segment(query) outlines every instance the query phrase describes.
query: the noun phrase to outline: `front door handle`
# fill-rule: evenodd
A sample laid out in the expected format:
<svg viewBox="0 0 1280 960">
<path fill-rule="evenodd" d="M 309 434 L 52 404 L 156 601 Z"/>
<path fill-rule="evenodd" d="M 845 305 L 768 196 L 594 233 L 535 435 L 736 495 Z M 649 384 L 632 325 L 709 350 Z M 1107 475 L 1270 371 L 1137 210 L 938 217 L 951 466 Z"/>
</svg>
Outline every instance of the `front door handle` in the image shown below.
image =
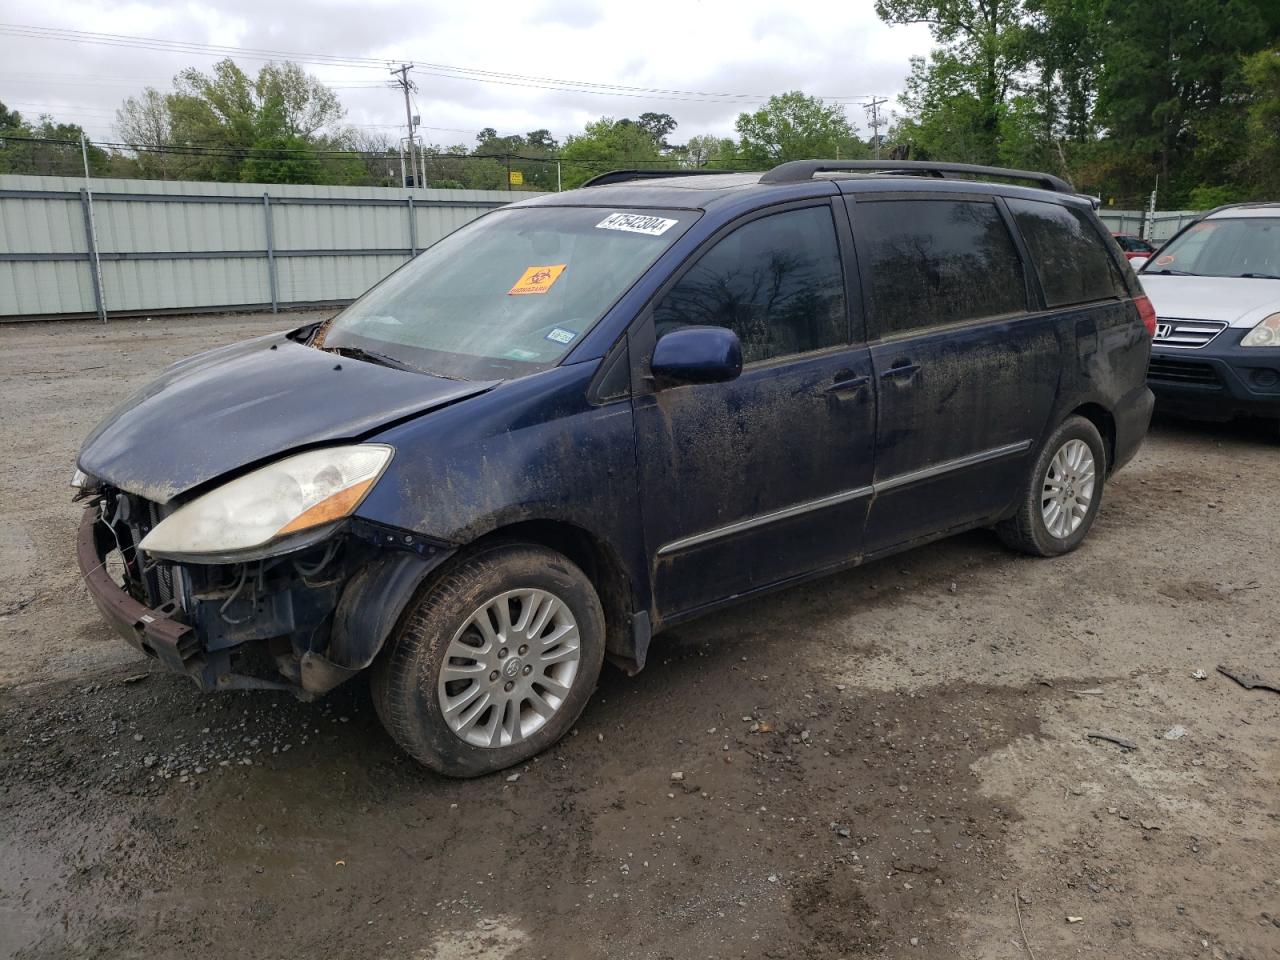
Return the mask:
<svg viewBox="0 0 1280 960">
<path fill-rule="evenodd" d="M 907 382 L 914 378 L 921 368 L 919 364 L 903 360 L 897 362 L 887 370 L 881 373 L 880 378 L 885 381 L 892 381 Z"/>
</svg>

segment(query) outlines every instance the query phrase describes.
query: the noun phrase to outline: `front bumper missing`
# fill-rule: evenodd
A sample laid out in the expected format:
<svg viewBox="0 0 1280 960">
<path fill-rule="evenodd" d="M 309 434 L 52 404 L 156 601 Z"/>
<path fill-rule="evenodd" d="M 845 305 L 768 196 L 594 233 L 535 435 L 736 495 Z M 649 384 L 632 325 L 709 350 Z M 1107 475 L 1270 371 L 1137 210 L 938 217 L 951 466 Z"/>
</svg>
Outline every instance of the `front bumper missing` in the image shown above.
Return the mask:
<svg viewBox="0 0 1280 960">
<path fill-rule="evenodd" d="M 168 671 L 189 676 L 202 690 L 255 688 L 293 689 L 290 685 L 232 673 L 229 651 L 207 652 L 194 628 L 178 619 L 180 608 L 174 600 L 153 609 L 133 598 L 113 579 L 107 569 L 106 559 L 115 544 L 107 527 L 99 522 L 96 508 L 90 507 L 84 513 L 77 532 L 76 551 L 78 566 L 91 598 L 104 618 L 131 646 L 157 661 Z"/>
<path fill-rule="evenodd" d="M 336 552 L 347 556 L 346 564 L 336 561 L 334 571 L 326 577 L 312 568 L 300 576 L 287 573 L 289 560 L 280 560 L 274 574 L 268 574 L 266 593 L 237 598 L 240 588 L 209 592 L 208 568 L 187 566 L 185 582 L 194 584 L 187 608 L 171 601 L 154 608 L 136 599 L 109 574 L 105 561 L 120 545 L 94 506 L 86 510 L 78 529 L 76 551 L 81 575 L 96 606 L 110 625 L 136 649 L 159 662 L 166 670 L 188 676 L 204 691 L 235 689 L 285 689 L 304 699 L 322 694 L 367 668 L 374 661 L 421 582 L 454 551 L 404 531 L 352 525 L 352 539 Z M 232 665 L 252 662 L 240 653 L 263 644 L 282 679 L 270 680 L 235 672 Z M 234 602 L 235 620 L 222 616 Z M 322 577 L 314 582 L 305 573 Z"/>
</svg>

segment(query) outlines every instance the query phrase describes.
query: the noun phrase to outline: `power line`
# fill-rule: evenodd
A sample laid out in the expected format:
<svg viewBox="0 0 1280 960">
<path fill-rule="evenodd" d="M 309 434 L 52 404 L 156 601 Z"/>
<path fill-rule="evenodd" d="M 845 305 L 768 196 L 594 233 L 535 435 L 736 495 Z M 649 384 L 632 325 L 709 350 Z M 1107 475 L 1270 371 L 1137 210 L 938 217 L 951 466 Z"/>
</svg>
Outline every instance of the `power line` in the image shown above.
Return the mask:
<svg viewBox="0 0 1280 960">
<path fill-rule="evenodd" d="M 96 113 L 114 116 L 116 112 L 114 108 L 81 106 L 77 104 L 61 102 L 53 103 L 45 101 L 40 102 L 29 101 L 5 100 L 6 105 L 31 109 L 66 111 L 75 111 L 85 113 Z"/>
<path fill-rule="evenodd" d="M 296 154 L 324 159 L 358 158 L 363 159 L 394 160 L 396 155 L 390 152 L 345 150 L 321 148 L 243 148 L 227 146 L 206 146 L 171 144 L 149 145 L 99 141 L 90 145 L 97 148 L 142 153 L 182 155 L 194 157 L 247 159 L 254 158 L 278 158 L 283 154 Z M 645 159 L 591 159 L 567 157 L 561 154 L 537 157 L 514 153 L 461 154 L 445 153 L 426 153 L 427 160 L 519 161 L 525 163 L 556 163 L 614 167 L 620 166 L 657 165 L 674 168 L 679 167 L 679 160 L 671 158 Z M 17 142 L 79 147 L 80 140 L 2 135 L 0 142 Z M 746 157 L 733 156 L 708 159 L 708 164 L 744 161 Z"/>
<path fill-rule="evenodd" d="M 209 56 L 232 57 L 254 60 L 272 60 L 283 59 L 315 65 L 342 66 L 357 69 L 389 69 L 397 58 L 382 59 L 232 46 L 82 31 L 71 29 L 0 23 L 0 33 L 34 39 L 54 40 Z M 565 92 L 659 100 L 702 102 L 762 101 L 769 97 L 759 94 L 695 91 L 554 78 L 434 63 L 421 63 L 422 73 L 444 78 Z M 863 101 L 867 95 L 840 95 L 819 98 L 840 103 Z"/>
<path fill-rule="evenodd" d="M 6 100 L 2 101 L 9 107 L 20 108 L 24 111 L 37 110 L 47 113 L 55 110 L 59 115 L 80 114 L 96 114 L 95 120 L 115 118 L 118 112 L 117 108 L 82 106 L 74 103 L 39 101 Z M 389 123 L 359 123 L 352 122 L 340 124 L 342 128 L 371 129 L 402 129 L 405 125 L 399 122 Z M 477 134 L 477 129 L 465 128 L 447 128 L 422 124 L 418 124 L 416 129 L 471 135 Z M 386 82 L 379 82 L 378 89 L 386 89 Z"/>
</svg>

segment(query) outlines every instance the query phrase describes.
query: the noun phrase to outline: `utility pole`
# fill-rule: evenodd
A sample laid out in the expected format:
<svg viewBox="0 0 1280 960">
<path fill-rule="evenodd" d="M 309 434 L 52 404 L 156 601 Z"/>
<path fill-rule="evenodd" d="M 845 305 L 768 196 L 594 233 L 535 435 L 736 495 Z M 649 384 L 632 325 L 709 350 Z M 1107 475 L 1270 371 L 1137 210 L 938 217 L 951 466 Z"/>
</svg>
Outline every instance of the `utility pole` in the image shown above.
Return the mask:
<svg viewBox="0 0 1280 960">
<path fill-rule="evenodd" d="M 398 77 L 395 82 L 403 91 L 406 114 L 407 132 L 408 166 L 410 179 L 417 185 L 418 175 L 414 151 L 414 132 L 415 126 L 411 108 L 410 97 L 411 92 L 416 90 L 416 84 L 408 77 L 409 71 L 413 68 L 412 64 L 403 64 L 398 68 L 393 68 L 390 72 Z"/>
<path fill-rule="evenodd" d="M 1154 187 L 1149 198 L 1145 227 L 1142 233 L 1143 239 L 1150 240 L 1154 232 L 1155 217 L 1159 182 L 1159 176 L 1157 173 Z"/>
<path fill-rule="evenodd" d="M 97 315 L 100 321 L 106 324 L 107 318 L 101 266 L 94 213 L 86 137 L 82 129 L 80 133 L 80 140 L 84 170 L 84 196 L 88 225 L 90 252 L 92 256 L 91 266 L 95 286 Z"/>
<path fill-rule="evenodd" d="M 880 159 L 880 137 L 879 132 L 880 122 L 879 105 L 887 103 L 887 98 L 877 98 L 873 96 L 866 108 L 869 111 L 871 123 L 873 127 L 873 154 L 875 159 Z"/>
</svg>

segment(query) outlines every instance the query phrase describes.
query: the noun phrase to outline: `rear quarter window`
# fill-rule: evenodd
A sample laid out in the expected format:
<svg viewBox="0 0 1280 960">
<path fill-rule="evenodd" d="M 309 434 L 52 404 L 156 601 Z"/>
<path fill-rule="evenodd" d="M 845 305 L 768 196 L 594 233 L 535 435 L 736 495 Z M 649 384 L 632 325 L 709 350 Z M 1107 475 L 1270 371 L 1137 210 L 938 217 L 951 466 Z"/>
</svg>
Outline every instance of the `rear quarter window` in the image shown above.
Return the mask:
<svg viewBox="0 0 1280 960">
<path fill-rule="evenodd" d="M 1127 296 L 1128 292 L 1119 269 L 1112 258 L 1100 233 L 1087 213 L 1073 207 L 1048 202 L 1008 198 L 1007 203 L 1031 255 L 1048 307 L 1056 307 Z"/>
</svg>

